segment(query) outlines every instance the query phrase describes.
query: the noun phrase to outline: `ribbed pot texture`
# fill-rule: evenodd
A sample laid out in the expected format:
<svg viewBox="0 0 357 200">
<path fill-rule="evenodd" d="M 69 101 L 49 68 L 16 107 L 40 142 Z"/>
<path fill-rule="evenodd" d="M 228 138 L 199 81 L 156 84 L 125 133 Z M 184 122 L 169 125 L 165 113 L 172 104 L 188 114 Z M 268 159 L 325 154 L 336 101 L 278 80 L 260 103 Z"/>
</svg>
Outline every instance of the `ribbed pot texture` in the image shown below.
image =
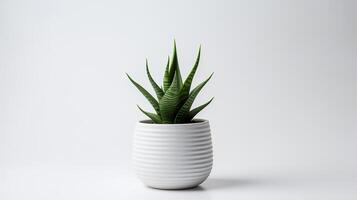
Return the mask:
<svg viewBox="0 0 357 200">
<path fill-rule="evenodd" d="M 161 189 L 183 189 L 192 188 L 197 186 L 207 179 L 211 171 L 213 161 L 212 146 L 209 122 L 206 120 L 196 120 L 196 122 L 187 124 L 154 124 L 149 121 L 142 121 L 138 122 L 135 129 L 133 151 L 133 163 L 135 171 L 143 183 L 150 187 Z"/>
</svg>

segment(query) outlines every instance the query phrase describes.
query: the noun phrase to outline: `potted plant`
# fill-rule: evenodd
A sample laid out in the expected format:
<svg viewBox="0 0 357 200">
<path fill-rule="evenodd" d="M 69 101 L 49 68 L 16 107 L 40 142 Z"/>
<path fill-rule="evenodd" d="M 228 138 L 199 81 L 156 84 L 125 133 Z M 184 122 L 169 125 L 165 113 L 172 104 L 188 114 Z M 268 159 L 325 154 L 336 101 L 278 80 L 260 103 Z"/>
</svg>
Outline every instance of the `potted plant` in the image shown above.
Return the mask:
<svg viewBox="0 0 357 200">
<path fill-rule="evenodd" d="M 211 102 L 213 98 L 206 103 L 193 109 L 191 109 L 193 103 L 196 97 L 201 90 L 210 79 L 213 73 L 204 81 L 191 90 L 191 84 L 199 63 L 200 58 L 201 46 L 199 49 L 196 61 L 193 67 L 183 83 L 178 62 L 176 47 L 176 43 L 174 43 L 173 56 L 169 57 L 165 69 L 162 88 L 155 82 L 150 73 L 147 60 L 146 61 L 146 72 L 149 80 L 156 94 L 157 99 L 135 81 L 127 74 L 128 78 L 134 85 L 146 98 L 154 108 L 155 113 L 148 112 L 137 106 L 150 120 L 143 120 L 138 122 L 135 129 L 133 149 L 133 163 L 135 171 L 144 184 L 152 188 L 165 189 L 185 189 L 195 187 L 204 182 L 211 172 L 213 160 L 211 138 L 209 121 L 204 119 L 194 119 L 195 116 Z"/>
</svg>

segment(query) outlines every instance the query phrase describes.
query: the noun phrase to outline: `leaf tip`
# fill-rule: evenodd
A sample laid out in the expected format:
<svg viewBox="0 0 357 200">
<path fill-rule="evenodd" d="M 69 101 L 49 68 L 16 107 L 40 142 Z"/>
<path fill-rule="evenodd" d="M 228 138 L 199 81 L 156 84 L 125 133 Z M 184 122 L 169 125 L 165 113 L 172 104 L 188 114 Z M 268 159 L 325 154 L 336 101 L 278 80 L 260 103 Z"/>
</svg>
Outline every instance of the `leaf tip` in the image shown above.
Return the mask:
<svg viewBox="0 0 357 200">
<path fill-rule="evenodd" d="M 145 64 L 147 72 L 149 71 L 148 62 L 147 58 Z"/>
<path fill-rule="evenodd" d="M 214 74 L 214 72 L 212 72 L 208 79 L 208 80 L 211 79 L 211 78 Z"/>
<path fill-rule="evenodd" d="M 131 78 L 127 72 L 125 72 L 126 75 L 130 80 Z"/>
<path fill-rule="evenodd" d="M 143 112 L 145 111 L 137 104 L 138 105 L 136 105 L 139 110 Z"/>
<path fill-rule="evenodd" d="M 174 38 L 174 42 L 173 53 L 173 57 L 178 56 L 176 55 L 177 53 L 176 41 Z"/>
</svg>

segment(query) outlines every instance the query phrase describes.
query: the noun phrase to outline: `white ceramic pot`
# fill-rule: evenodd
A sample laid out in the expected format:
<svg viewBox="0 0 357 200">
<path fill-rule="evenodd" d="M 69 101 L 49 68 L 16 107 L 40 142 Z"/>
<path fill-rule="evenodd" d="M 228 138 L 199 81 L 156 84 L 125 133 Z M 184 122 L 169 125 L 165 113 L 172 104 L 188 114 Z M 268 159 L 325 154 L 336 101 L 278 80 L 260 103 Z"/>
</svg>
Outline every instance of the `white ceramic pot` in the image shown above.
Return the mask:
<svg viewBox="0 0 357 200">
<path fill-rule="evenodd" d="M 206 120 L 197 120 L 193 123 L 185 124 L 153 124 L 148 120 L 138 122 L 135 129 L 133 152 L 133 162 L 135 171 L 144 184 L 150 187 L 161 189 L 183 189 L 196 187 L 204 181 L 209 175 L 212 168 L 213 159 L 211 138 L 209 122 Z"/>
</svg>

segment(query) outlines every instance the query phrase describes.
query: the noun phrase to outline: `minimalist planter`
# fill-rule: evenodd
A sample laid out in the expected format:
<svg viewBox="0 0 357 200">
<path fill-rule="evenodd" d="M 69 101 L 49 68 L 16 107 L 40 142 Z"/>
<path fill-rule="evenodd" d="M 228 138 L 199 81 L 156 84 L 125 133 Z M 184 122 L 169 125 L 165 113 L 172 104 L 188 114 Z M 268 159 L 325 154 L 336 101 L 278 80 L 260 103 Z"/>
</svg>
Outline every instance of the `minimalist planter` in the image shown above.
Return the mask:
<svg viewBox="0 0 357 200">
<path fill-rule="evenodd" d="M 211 171 L 213 160 L 211 136 L 209 122 L 206 120 L 196 119 L 193 123 L 181 124 L 155 124 L 148 120 L 141 121 L 137 123 L 135 130 L 133 152 L 133 162 L 136 173 L 143 183 L 150 187 L 161 189 L 184 189 L 196 187 L 207 179 Z"/>
<path fill-rule="evenodd" d="M 195 63 L 187 77 L 182 79 L 177 56 L 176 43 L 175 41 L 172 57 L 169 57 L 165 68 L 162 85 L 155 82 L 150 72 L 148 62 L 146 59 L 146 71 L 149 81 L 155 92 L 156 98 L 150 94 L 147 90 L 127 74 L 126 74 L 131 83 L 139 90 L 152 106 L 155 112 L 147 111 L 138 106 L 139 110 L 152 120 L 139 121 L 136 126 L 134 139 L 133 154 L 134 167 L 138 176 L 144 184 L 151 187 L 161 189 L 183 189 L 195 187 L 202 183 L 209 176 L 213 163 L 211 136 L 209 123 L 207 120 L 195 119 L 195 116 L 208 105 L 212 102 L 213 97 L 207 102 L 196 107 L 192 108 L 193 103 L 198 94 L 211 78 L 213 73 L 205 80 L 191 90 L 192 82 L 198 67 L 201 53 L 201 46 L 199 49 Z"/>
</svg>

